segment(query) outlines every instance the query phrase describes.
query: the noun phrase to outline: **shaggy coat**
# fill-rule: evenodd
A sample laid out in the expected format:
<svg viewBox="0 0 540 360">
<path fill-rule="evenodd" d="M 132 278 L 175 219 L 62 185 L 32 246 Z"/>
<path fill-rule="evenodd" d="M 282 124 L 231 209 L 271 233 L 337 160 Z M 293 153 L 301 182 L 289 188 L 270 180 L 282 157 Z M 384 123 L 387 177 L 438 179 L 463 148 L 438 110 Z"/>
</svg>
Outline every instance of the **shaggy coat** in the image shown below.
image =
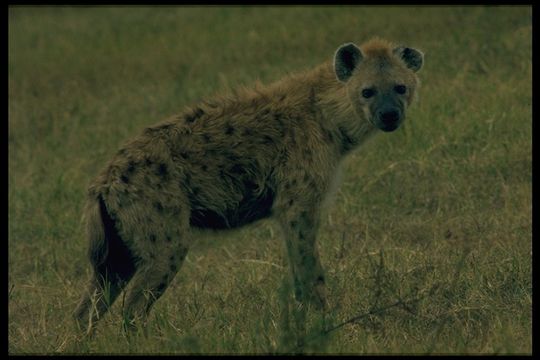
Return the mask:
<svg viewBox="0 0 540 360">
<path fill-rule="evenodd" d="M 123 317 L 128 325 L 146 317 L 154 301 L 161 296 L 179 269 L 193 240 L 193 229 L 234 229 L 272 215 L 282 227 L 298 300 L 325 306 L 324 274 L 320 264 L 315 240 L 320 218 L 321 205 L 334 181 L 337 169 L 343 157 L 379 130 L 392 131 L 403 121 L 406 109 L 413 99 L 418 82 L 415 72 L 421 67 L 424 58 L 419 51 L 375 39 L 358 48 L 353 44 L 345 44 L 338 49 L 333 59 L 311 70 L 290 76 L 268 86 L 257 85 L 252 89 L 243 89 L 227 97 L 217 97 L 199 104 L 163 122 L 149 127 L 121 148 L 90 185 L 85 211 L 90 260 L 95 271 L 74 316 L 88 330 L 104 313 L 127 284 Z"/>
</svg>

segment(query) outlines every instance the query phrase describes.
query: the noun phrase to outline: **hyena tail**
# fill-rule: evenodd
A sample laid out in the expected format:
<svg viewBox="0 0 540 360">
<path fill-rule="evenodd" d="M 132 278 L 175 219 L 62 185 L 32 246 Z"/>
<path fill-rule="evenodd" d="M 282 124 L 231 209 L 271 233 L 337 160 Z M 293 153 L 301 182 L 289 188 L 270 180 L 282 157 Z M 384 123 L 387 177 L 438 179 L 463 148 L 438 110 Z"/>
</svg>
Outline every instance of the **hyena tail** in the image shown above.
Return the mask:
<svg viewBox="0 0 540 360">
<path fill-rule="evenodd" d="M 93 274 L 87 287 L 74 313 L 79 328 L 84 328 L 90 331 L 97 320 L 104 315 L 135 272 L 135 260 L 130 251 L 119 235 L 114 220 L 110 215 L 102 196 L 88 198 L 84 214 L 86 225 L 86 230 L 89 243 L 88 256 L 93 268 Z"/>
<path fill-rule="evenodd" d="M 114 223 L 109 214 L 102 198 L 98 197 L 97 199 L 90 199 L 87 203 L 84 215 L 86 218 L 86 230 L 89 243 L 88 252 L 87 254 L 93 267 L 95 272 L 97 272 L 101 265 L 105 263 L 109 252 L 107 238 L 115 235 Z"/>
</svg>

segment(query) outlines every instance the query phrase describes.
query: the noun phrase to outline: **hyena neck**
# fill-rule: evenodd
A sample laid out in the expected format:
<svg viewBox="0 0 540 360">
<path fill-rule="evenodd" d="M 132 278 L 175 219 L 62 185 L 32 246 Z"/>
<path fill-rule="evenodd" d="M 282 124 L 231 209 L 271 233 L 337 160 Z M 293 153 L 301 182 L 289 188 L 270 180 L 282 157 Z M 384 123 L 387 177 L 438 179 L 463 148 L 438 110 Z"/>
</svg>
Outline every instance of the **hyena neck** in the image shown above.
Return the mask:
<svg viewBox="0 0 540 360">
<path fill-rule="evenodd" d="M 363 114 L 356 111 L 348 95 L 346 86 L 337 80 L 332 63 L 328 62 L 313 70 L 318 74 L 312 78 L 318 80 L 314 87 L 317 93 L 317 103 L 325 126 L 330 126 L 339 136 L 339 145 L 341 154 L 345 155 L 361 145 L 375 133 L 376 129 Z"/>
<path fill-rule="evenodd" d="M 365 142 L 370 136 L 376 132 L 376 128 L 366 119 L 364 114 L 355 110 L 347 92 L 347 87 L 337 80 L 332 62 L 326 62 L 310 70 L 292 75 L 269 86 L 266 90 L 270 92 L 270 96 L 281 99 L 288 98 L 285 106 L 297 109 L 305 109 L 308 113 L 316 114 L 316 120 L 320 122 L 322 128 L 329 130 L 334 136 L 335 145 L 339 150 L 340 156 L 344 156 Z"/>
</svg>

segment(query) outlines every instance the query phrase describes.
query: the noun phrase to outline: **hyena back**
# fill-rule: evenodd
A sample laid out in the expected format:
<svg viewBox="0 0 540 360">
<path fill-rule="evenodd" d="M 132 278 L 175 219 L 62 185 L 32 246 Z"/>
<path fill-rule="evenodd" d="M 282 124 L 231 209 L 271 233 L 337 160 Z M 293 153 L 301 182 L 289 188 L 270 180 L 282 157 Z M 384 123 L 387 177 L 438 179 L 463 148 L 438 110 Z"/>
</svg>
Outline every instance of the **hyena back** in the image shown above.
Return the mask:
<svg viewBox="0 0 540 360">
<path fill-rule="evenodd" d="M 233 229 L 269 216 L 275 218 L 282 227 L 297 299 L 324 307 L 326 303 L 323 268 L 320 263 L 315 239 L 320 220 L 321 204 L 328 193 L 341 160 L 379 129 L 388 132 L 395 130 L 404 120 L 406 110 L 413 100 L 418 82 L 416 73 L 423 65 L 423 54 L 417 50 L 374 39 L 360 47 L 350 43 L 339 47 L 332 60 L 309 71 L 289 77 L 270 85 L 241 90 L 234 95 L 204 102 L 171 119 L 145 129 L 143 133 L 123 146 L 90 186 L 85 213 L 93 275 L 74 315 L 80 324 L 90 330 L 95 322 L 103 316 L 120 292 L 125 289 L 124 318 L 129 324 L 145 319 L 152 305 L 163 293 L 179 269 L 192 242 L 192 229 Z"/>
</svg>

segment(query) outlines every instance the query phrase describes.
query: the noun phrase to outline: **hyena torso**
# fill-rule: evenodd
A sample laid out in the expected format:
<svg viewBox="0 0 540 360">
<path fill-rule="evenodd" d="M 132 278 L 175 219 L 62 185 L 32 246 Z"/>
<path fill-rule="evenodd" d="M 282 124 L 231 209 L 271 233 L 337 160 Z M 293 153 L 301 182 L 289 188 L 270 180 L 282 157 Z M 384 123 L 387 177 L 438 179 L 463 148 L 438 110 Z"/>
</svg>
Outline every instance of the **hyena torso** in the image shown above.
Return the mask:
<svg viewBox="0 0 540 360">
<path fill-rule="evenodd" d="M 315 240 L 320 217 L 320 206 L 327 194 L 341 159 L 377 130 L 394 131 L 403 120 L 406 108 L 412 101 L 418 80 L 415 74 L 423 64 L 423 55 L 415 49 L 393 46 L 381 40 L 373 40 L 360 48 L 347 43 L 338 49 L 332 62 L 325 63 L 311 71 L 289 77 L 269 86 L 239 92 L 233 96 L 207 101 L 175 117 L 149 128 L 122 148 L 90 186 L 85 213 L 90 246 L 89 255 L 95 272 L 75 314 L 77 320 L 89 328 L 104 313 L 127 284 L 123 317 L 130 323 L 146 317 L 154 301 L 161 296 L 179 269 L 192 241 L 192 228 L 220 230 L 236 228 L 263 218 L 274 217 L 282 227 L 298 300 L 325 306 L 324 274 L 319 259 Z"/>
</svg>

